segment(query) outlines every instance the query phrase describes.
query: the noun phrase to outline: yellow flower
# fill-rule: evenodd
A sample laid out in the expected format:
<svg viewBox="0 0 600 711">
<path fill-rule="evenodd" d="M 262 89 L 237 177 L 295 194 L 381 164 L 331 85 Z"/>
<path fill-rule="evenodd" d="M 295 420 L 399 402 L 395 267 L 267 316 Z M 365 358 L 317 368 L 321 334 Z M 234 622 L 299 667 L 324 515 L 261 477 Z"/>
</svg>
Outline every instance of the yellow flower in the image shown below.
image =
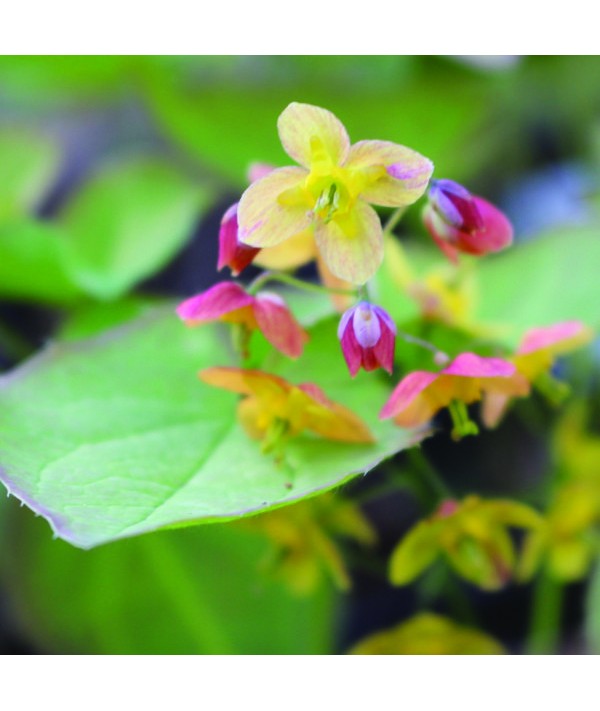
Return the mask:
<svg viewBox="0 0 600 711">
<path fill-rule="evenodd" d="M 355 414 L 345 407 L 328 399 L 317 385 L 309 383 L 294 385 L 280 377 L 257 370 L 228 367 L 212 367 L 199 372 L 199 377 L 208 384 L 245 395 L 239 404 L 238 413 L 242 425 L 251 438 L 263 440 L 263 451 L 270 451 L 274 445 L 307 429 L 327 439 L 338 441 L 358 443 L 371 443 L 375 441 L 367 427 Z"/>
<path fill-rule="evenodd" d="M 350 588 L 351 582 L 337 538 L 343 537 L 365 546 L 373 545 L 377 539 L 376 532 L 357 506 L 332 493 L 328 493 L 298 504 L 244 520 L 240 525 L 244 527 L 267 535 L 274 545 L 274 549 L 265 563 L 265 567 L 276 577 L 280 579 L 297 595 L 309 595 L 328 578 L 340 589 L 345 591 Z"/>
<path fill-rule="evenodd" d="M 460 625 L 444 617 L 430 613 L 421 613 L 391 629 L 376 633 L 361 641 L 350 650 L 350 654 L 371 655 L 496 655 L 504 654 L 504 649 L 496 640 L 481 631 Z"/>
<path fill-rule="evenodd" d="M 511 578 L 515 568 L 516 556 L 513 544 L 507 529 L 511 527 L 533 529 L 542 525 L 542 519 L 534 510 L 523 504 L 508 500 L 496 500 L 484 501 L 475 496 L 469 496 L 461 502 L 450 500 L 444 501 L 434 515 L 418 524 L 410 530 L 393 552 L 390 562 L 390 579 L 394 585 L 406 585 L 415 579 L 442 554 L 456 573 L 484 590 L 496 590 L 504 586 Z"/>
<path fill-rule="evenodd" d="M 387 141 L 361 141 L 351 146 L 346 129 L 332 113 L 324 109 L 306 104 L 291 103 L 278 118 L 279 135 L 286 152 L 302 166 L 276 169 L 251 185 L 242 196 L 238 209 L 239 235 L 241 241 L 255 247 L 272 247 L 304 233 L 309 229 L 314 230 L 316 245 L 325 263 L 335 277 L 357 284 L 365 283 L 375 272 L 383 259 L 383 235 L 379 217 L 369 203 L 396 208 L 410 205 L 425 193 L 433 168 L 431 162 L 413 150 Z"/>
<path fill-rule="evenodd" d="M 520 580 L 529 581 L 543 564 L 552 578 L 564 582 L 572 582 L 584 578 L 600 552 L 600 538 L 598 530 L 600 519 L 600 482 L 592 479 L 570 482 L 563 485 L 556 491 L 546 517 L 545 525 L 538 530 L 532 531 L 525 540 L 518 576 Z"/>
<path fill-rule="evenodd" d="M 597 558 L 600 547 L 600 438 L 589 433 L 585 427 L 588 414 L 584 405 L 576 403 L 566 413 L 559 424 L 553 439 L 556 460 L 562 478 L 554 492 L 547 513 L 544 527 L 529 534 L 526 538 L 519 573 L 521 580 L 529 580 L 544 565 L 550 577 L 563 582 L 572 582 L 584 578 Z"/>
</svg>

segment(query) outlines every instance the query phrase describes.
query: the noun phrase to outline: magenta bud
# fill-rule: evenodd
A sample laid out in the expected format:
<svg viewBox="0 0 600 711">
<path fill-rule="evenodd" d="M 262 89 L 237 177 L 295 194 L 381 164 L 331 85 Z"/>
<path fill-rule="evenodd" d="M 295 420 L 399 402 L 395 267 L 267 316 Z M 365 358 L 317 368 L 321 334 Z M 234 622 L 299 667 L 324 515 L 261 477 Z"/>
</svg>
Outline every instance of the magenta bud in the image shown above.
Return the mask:
<svg viewBox="0 0 600 711">
<path fill-rule="evenodd" d="M 226 266 L 230 268 L 233 275 L 236 276 L 251 263 L 260 250 L 259 248 L 252 247 L 241 242 L 238 238 L 238 224 L 237 213 L 238 203 L 234 203 L 225 213 L 221 221 L 219 236 L 219 252 L 217 268 L 219 270 Z"/>
<path fill-rule="evenodd" d="M 393 368 L 396 328 L 395 324 L 387 312 L 379 307 L 363 301 L 345 312 L 342 317 L 338 329 L 338 337 L 341 343 L 342 351 L 352 377 L 356 375 L 362 366 L 368 372 L 380 367 L 391 373 Z"/>
<path fill-rule="evenodd" d="M 493 205 L 482 198 L 471 194 L 467 189 L 451 180 L 442 179 L 433 182 L 429 192 L 429 200 L 425 208 L 423 216 L 425 226 L 441 250 L 453 261 L 457 261 L 459 252 L 477 255 L 500 251 L 512 243 L 513 235 L 512 225 L 503 213 Z"/>
<path fill-rule="evenodd" d="M 449 179 L 433 180 L 429 191 L 429 201 L 438 216 L 449 225 L 464 232 L 472 233 L 483 228 L 483 221 L 474 198 L 468 190 L 461 185 Z"/>
</svg>

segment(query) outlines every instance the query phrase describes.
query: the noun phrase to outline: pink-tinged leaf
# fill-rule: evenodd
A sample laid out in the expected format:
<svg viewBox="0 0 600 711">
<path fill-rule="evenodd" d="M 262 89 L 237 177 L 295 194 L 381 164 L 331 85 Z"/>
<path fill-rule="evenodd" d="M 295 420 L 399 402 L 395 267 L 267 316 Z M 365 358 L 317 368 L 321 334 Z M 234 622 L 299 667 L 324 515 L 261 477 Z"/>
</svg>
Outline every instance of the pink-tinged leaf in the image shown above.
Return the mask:
<svg viewBox="0 0 600 711">
<path fill-rule="evenodd" d="M 345 167 L 353 171 L 362 181 L 361 197 L 369 203 L 391 207 L 401 207 L 411 205 L 425 193 L 433 170 L 432 162 L 412 149 L 387 141 L 366 140 L 357 142 L 352 147 Z"/>
<path fill-rule="evenodd" d="M 253 305 L 254 298 L 246 293 L 242 287 L 233 282 L 222 282 L 215 285 L 204 292 L 188 299 L 178 306 L 176 310 L 179 317 L 188 325 L 195 325 L 217 320 L 230 313 Z"/>
<path fill-rule="evenodd" d="M 293 102 L 280 115 L 277 123 L 280 139 L 287 154 L 304 167 L 309 168 L 314 161 L 325 161 L 333 165 L 340 165 L 346 160 L 350 147 L 350 141 L 346 129 L 336 116 L 328 110 L 308 104 Z"/>
<path fill-rule="evenodd" d="M 262 293 L 257 296 L 254 307 L 254 313 L 258 327 L 265 337 L 273 346 L 286 355 L 292 358 L 297 358 L 301 355 L 308 336 L 295 319 L 281 298 L 274 294 Z"/>
<path fill-rule="evenodd" d="M 303 195 L 302 185 L 307 175 L 305 169 L 290 167 L 275 170 L 248 187 L 241 197 L 238 209 L 239 239 L 246 244 L 256 247 L 272 247 L 306 230 L 312 222 L 311 206 Z"/>
</svg>

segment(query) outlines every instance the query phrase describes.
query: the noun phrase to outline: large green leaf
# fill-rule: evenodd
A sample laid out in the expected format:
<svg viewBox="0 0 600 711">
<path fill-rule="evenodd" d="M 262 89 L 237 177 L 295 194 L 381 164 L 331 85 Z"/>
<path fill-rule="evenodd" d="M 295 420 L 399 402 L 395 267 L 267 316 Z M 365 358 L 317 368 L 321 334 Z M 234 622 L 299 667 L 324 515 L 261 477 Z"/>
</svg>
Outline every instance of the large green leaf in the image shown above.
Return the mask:
<svg viewBox="0 0 600 711">
<path fill-rule="evenodd" d="M 236 396 L 198 382 L 195 372 L 203 367 L 232 364 L 225 333 L 218 328 L 185 329 L 171 311 L 161 311 L 88 342 L 53 346 L 0 382 L 0 462 L 6 487 L 49 521 L 57 534 L 77 546 L 86 547 L 179 523 L 230 518 L 275 507 L 333 487 L 374 467 L 380 460 L 415 442 L 415 433 L 379 421 L 376 415 L 389 394 L 389 386 L 376 372 L 349 379 L 336 336 L 336 320 L 325 320 L 311 330 L 311 340 L 302 358 L 294 363 L 270 351 L 264 368 L 297 382 L 316 381 L 331 398 L 349 406 L 365 420 L 377 438 L 376 444 L 341 444 L 302 434 L 290 443 L 286 451 L 288 470 L 284 472 L 242 430 L 236 418 Z"/>
<path fill-rule="evenodd" d="M 268 540 L 231 524 L 165 532 L 84 552 L 50 537 L 35 518 L 18 509 L 10 512 L 0 548 L 0 571 L 23 636 L 44 653 L 81 654 L 321 654 L 331 652 L 333 631 L 331 623 L 332 590 L 324 585 L 308 598 L 292 597 L 285 586 L 266 576 L 262 564 L 271 551 Z"/>
<path fill-rule="evenodd" d="M 433 77 L 407 85 L 391 80 L 384 89 L 375 81 L 367 91 L 363 85 L 359 93 L 343 91 L 333 82 L 323 81 L 323 73 L 312 74 L 309 82 L 291 72 L 285 83 L 237 85 L 233 82 L 203 85 L 174 81 L 172 73 L 155 65 L 146 82 L 150 105 L 160 125 L 173 139 L 199 158 L 203 165 L 211 166 L 243 188 L 248 165 L 254 161 L 270 162 L 277 165 L 289 165 L 294 162 L 283 152 L 277 133 L 277 117 L 291 101 L 297 101 L 315 104 L 333 111 L 346 126 L 353 141 L 364 139 L 392 140 L 415 149 L 434 161 L 438 175 L 451 174 L 457 179 L 482 163 L 489 151 L 489 138 L 496 132 L 488 129 L 484 140 L 474 138 L 485 124 L 489 105 L 482 99 L 482 86 L 477 77 L 462 77 L 460 82 L 448 82 L 445 77 Z M 361 58 L 363 69 L 371 64 L 372 58 Z"/>
<path fill-rule="evenodd" d="M 202 215 L 208 204 L 209 196 L 206 186 L 194 184 L 170 166 L 150 159 L 138 159 L 108 167 L 89 181 L 69 203 L 61 221 L 66 233 L 65 246 L 65 259 L 74 279 L 91 295 L 101 299 L 113 299 L 125 293 L 137 282 L 153 273 L 168 261 L 191 235 L 194 224 Z"/>
<path fill-rule="evenodd" d="M 48 223 L 35 222 L 31 220 L 23 220 L 8 223 L 0 227 L 0 295 L 25 300 L 37 300 L 54 304 L 68 303 L 81 296 L 82 292 L 69 277 L 64 267 L 61 252 L 61 230 Z"/>
<path fill-rule="evenodd" d="M 11 131 L 5 130 L 0 133 L 0 222 L 15 218 L 34 209 L 50 187 L 50 183 L 55 176 L 58 166 L 59 153 L 56 146 L 45 138 L 20 131 Z"/>
<path fill-rule="evenodd" d="M 480 294 L 477 315 L 479 320 L 500 326 L 506 340 L 515 346 L 525 330 L 566 320 L 577 319 L 596 329 L 600 327 L 600 282 L 598 276 L 598 266 L 600 262 L 600 228 L 581 229 L 571 228 L 544 235 L 528 243 L 515 245 L 505 252 L 485 259 L 479 267 Z"/>
</svg>

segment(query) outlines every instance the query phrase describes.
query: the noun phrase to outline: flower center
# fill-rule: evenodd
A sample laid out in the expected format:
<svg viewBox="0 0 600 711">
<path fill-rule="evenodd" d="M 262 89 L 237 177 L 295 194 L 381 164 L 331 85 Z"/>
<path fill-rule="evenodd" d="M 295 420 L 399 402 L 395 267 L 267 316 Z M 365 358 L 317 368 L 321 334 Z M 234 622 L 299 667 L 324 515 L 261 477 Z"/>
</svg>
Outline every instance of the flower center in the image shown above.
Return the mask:
<svg viewBox="0 0 600 711">
<path fill-rule="evenodd" d="M 312 210 L 315 216 L 321 219 L 326 223 L 332 220 L 335 216 L 348 212 L 353 202 L 346 183 L 340 169 L 336 169 L 337 175 L 319 175 L 312 171 L 306 179 L 305 189 L 308 194 L 308 202 L 313 205 Z"/>
</svg>

